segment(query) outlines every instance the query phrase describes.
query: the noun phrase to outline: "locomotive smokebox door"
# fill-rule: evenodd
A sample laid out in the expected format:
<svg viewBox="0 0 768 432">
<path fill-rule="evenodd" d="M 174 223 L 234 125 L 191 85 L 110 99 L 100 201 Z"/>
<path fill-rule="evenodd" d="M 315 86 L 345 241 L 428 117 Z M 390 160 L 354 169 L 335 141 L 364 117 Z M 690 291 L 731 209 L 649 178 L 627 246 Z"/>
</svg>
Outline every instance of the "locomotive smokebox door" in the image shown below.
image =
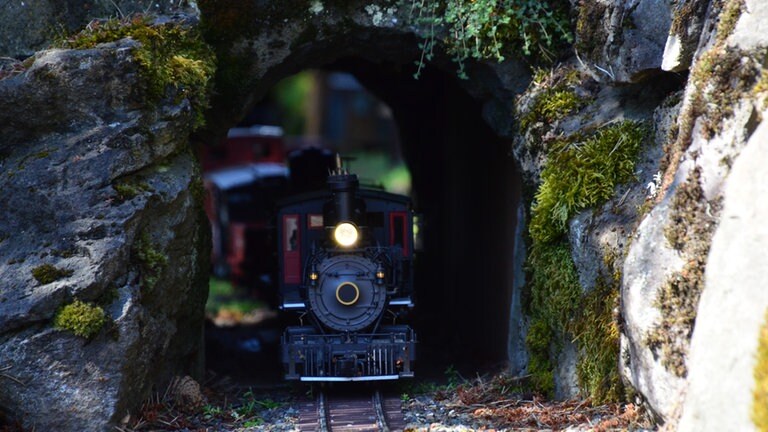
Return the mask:
<svg viewBox="0 0 768 432">
<path fill-rule="evenodd" d="M 320 282 L 308 289 L 308 297 L 310 308 L 322 324 L 332 329 L 340 331 L 358 331 L 370 326 L 376 322 L 386 306 L 386 288 L 379 284 L 375 283 L 375 274 L 379 265 L 366 258 L 354 255 L 338 255 L 325 259 L 317 268 Z"/>
</svg>

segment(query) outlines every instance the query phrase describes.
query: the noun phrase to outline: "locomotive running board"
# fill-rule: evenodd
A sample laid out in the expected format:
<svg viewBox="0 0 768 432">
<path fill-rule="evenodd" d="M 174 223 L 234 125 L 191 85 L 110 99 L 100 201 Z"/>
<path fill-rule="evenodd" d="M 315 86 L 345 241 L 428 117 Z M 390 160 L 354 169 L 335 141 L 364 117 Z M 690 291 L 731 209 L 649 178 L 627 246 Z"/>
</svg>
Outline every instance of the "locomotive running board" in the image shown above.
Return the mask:
<svg viewBox="0 0 768 432">
<path fill-rule="evenodd" d="M 385 375 L 383 376 L 374 376 L 352 377 L 301 377 L 300 380 L 304 382 L 339 382 L 362 381 L 368 381 L 391 380 L 395 380 L 400 378 L 400 375 Z"/>
</svg>

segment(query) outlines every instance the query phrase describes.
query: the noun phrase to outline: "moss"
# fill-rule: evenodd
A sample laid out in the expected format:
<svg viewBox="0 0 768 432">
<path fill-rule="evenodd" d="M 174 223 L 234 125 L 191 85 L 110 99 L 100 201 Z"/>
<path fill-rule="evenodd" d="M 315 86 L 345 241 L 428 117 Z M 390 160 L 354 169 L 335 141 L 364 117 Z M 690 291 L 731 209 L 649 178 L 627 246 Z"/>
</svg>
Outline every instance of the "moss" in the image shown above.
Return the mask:
<svg viewBox="0 0 768 432">
<path fill-rule="evenodd" d="M 704 285 L 704 274 L 712 236 L 716 228 L 717 217 L 721 207 L 719 203 L 707 201 L 701 188 L 700 181 L 701 174 L 698 168 L 691 171 L 688 178 L 676 191 L 671 204 L 670 222 L 665 229 L 665 235 L 671 246 L 679 250 L 686 261 L 681 271 L 671 276 L 660 289 L 655 305 L 660 309 L 661 320 L 647 333 L 645 341 L 653 353 L 669 371 L 683 378 L 687 375 L 686 359 L 693 330 L 699 301 Z"/>
<path fill-rule="evenodd" d="M 731 117 L 740 100 L 758 84 L 758 80 L 760 59 L 764 58 L 764 49 L 751 53 L 725 46 L 724 41 L 719 41 L 696 61 L 691 74 L 689 88 L 693 89 L 685 109 L 678 118 L 678 129 L 670 132 L 668 141 L 664 148 L 664 155 L 660 168 L 665 174 L 661 189 L 666 190 L 672 182 L 683 154 L 691 144 L 697 119 L 701 120 L 701 133 L 707 140 L 721 131 L 723 121 Z M 658 194 L 660 200 L 664 194 Z"/>
<path fill-rule="evenodd" d="M 63 258 L 70 258 L 78 254 L 78 250 L 75 246 L 70 248 L 64 249 L 55 249 L 51 251 L 51 255 Z"/>
<path fill-rule="evenodd" d="M 759 71 L 757 64 L 742 52 L 722 47 L 711 49 L 700 58 L 692 74 L 692 81 L 695 87 L 701 90 L 695 94 L 695 107 L 692 114 L 704 117 L 702 132 L 705 137 L 710 138 L 721 131 L 722 123 L 725 119 L 731 117 L 742 95 L 752 89 L 757 82 L 757 78 Z"/>
<path fill-rule="evenodd" d="M 701 172 L 698 167 L 689 173 L 687 180 L 676 190 L 672 200 L 669 221 L 663 232 L 670 246 L 680 251 L 693 242 L 697 242 L 714 231 L 715 219 L 710 215 L 712 204 L 708 203 L 700 184 L 701 178 Z M 702 248 L 698 244 L 691 247 Z"/>
<path fill-rule="evenodd" d="M 703 17 L 709 2 L 706 0 L 692 0 L 678 3 L 679 5 L 673 14 L 670 30 L 670 34 L 673 34 L 685 39 L 688 34 L 690 25 L 698 17 Z"/>
<path fill-rule="evenodd" d="M 618 370 L 619 348 L 619 329 L 617 317 L 613 313 L 618 306 L 619 298 L 619 286 L 599 280 L 597 286 L 583 297 L 576 317 L 572 326 L 572 330 L 579 347 L 579 358 L 577 362 L 577 373 L 580 389 L 592 398 L 592 402 L 598 404 L 617 401 L 621 399 L 624 392 Z"/>
<path fill-rule="evenodd" d="M 87 28 L 74 36 L 58 43 L 61 47 L 75 49 L 89 49 L 101 43 L 111 42 L 130 37 L 140 42 L 140 46 L 133 54 L 139 64 L 145 90 L 150 101 L 154 104 L 166 96 L 166 90 L 170 87 L 175 87 L 177 99 L 187 98 L 193 107 L 194 122 L 193 127 L 200 127 L 204 122 L 203 112 L 208 106 L 210 90 L 209 82 L 215 71 L 215 56 L 196 28 L 190 28 L 174 23 L 152 24 L 148 17 L 138 15 L 130 18 L 91 23 Z"/>
<path fill-rule="evenodd" d="M 532 383 L 538 390 L 550 395 L 554 389 L 552 356 L 551 349 L 559 350 L 558 342 L 566 336 L 566 331 L 580 299 L 581 291 L 576 270 L 572 259 L 568 242 L 562 241 L 555 243 L 534 242 L 527 263 L 527 270 L 531 273 L 527 303 L 527 311 L 532 320 L 526 341 L 530 356 L 529 372 L 532 377 Z"/>
<path fill-rule="evenodd" d="M 537 192 L 531 211 L 530 233 L 534 241 L 547 242 L 554 240 L 565 233 L 567 221 L 578 211 L 608 200 L 614 193 L 615 186 L 633 179 L 635 161 L 647 132 L 645 127 L 640 123 L 631 121 L 624 121 L 619 123 L 602 128 L 592 135 L 578 142 L 567 140 L 556 142 L 550 152 L 542 173 L 542 183 Z"/>
<path fill-rule="evenodd" d="M 529 372 L 535 385 L 542 391 L 549 392 L 553 389 L 554 358 L 561 349 L 562 340 L 573 337 L 578 347 L 577 373 L 582 392 L 596 401 L 616 401 L 622 399 L 623 391 L 617 367 L 619 358 L 618 321 L 613 312 L 617 303 L 621 274 L 614 270 L 614 257 L 604 263 L 610 274 L 601 276 L 592 292 L 583 294 L 566 236 L 568 220 L 578 211 L 601 204 L 614 196 L 616 185 L 634 179 L 635 160 L 647 135 L 647 128 L 640 122 L 624 121 L 607 126 L 587 135 L 577 135 L 552 143 L 548 149 L 548 156 L 542 174 L 542 182 L 535 196 L 529 228 L 532 244 L 527 263 L 529 278 L 526 306 L 531 325 L 527 341 L 530 358 Z"/>
<path fill-rule="evenodd" d="M 45 150 L 34 154 L 32 157 L 34 160 L 43 159 L 49 157 L 51 152 L 49 150 Z"/>
<path fill-rule="evenodd" d="M 544 319 L 535 319 L 531 321 L 526 340 L 529 355 L 528 374 L 530 375 L 533 388 L 546 395 L 551 396 L 554 394 L 554 366 L 550 358 L 550 347 L 554 340 L 555 336 L 551 327 L 549 327 Z"/>
<path fill-rule="evenodd" d="M 601 26 L 595 24 L 604 21 L 608 6 L 598 1 L 585 1 L 579 3 L 578 12 L 578 16 L 576 20 L 576 41 L 575 43 L 577 51 L 588 58 L 594 59 L 600 57 L 600 52 L 606 44 L 608 35 L 607 32 L 603 31 Z"/>
<path fill-rule="evenodd" d="M 57 313 L 54 319 L 54 326 L 59 329 L 68 331 L 78 336 L 89 339 L 96 335 L 102 328 L 106 322 L 105 313 L 101 307 L 91 304 L 85 303 L 79 300 L 75 300 L 74 302 L 60 309 Z"/>
<path fill-rule="evenodd" d="M 140 194 L 144 192 L 151 191 L 152 189 L 147 183 L 143 182 L 122 182 L 113 185 L 113 188 L 117 194 L 116 198 L 118 202 L 122 202 L 133 199 Z"/>
<path fill-rule="evenodd" d="M 535 122 L 542 121 L 549 123 L 553 122 L 562 118 L 584 105 L 585 101 L 578 96 L 575 91 L 564 86 L 559 86 L 547 90 L 537 97 L 528 113 L 520 119 L 520 125 L 523 130 L 530 128 Z"/>
<path fill-rule="evenodd" d="M 745 8 L 744 0 L 727 0 L 724 6 L 718 17 L 718 21 L 716 33 L 716 43 L 724 43 L 725 39 L 732 34 L 741 15 Z"/>
<path fill-rule="evenodd" d="M 167 265 L 168 257 L 159 250 L 152 243 L 149 234 L 145 231 L 134 244 L 134 255 L 139 264 L 141 273 L 141 287 L 150 290 L 156 285 L 161 273 Z"/>
<path fill-rule="evenodd" d="M 753 401 L 751 417 L 758 431 L 763 432 L 768 432 L 768 311 L 766 311 L 765 321 L 760 331 L 759 337 L 754 375 L 755 382 L 753 392 Z"/>
<path fill-rule="evenodd" d="M 551 396 L 554 389 L 553 371 L 554 367 L 553 356 L 561 350 L 560 341 L 571 337 L 578 346 L 577 374 L 581 391 L 596 403 L 620 401 L 624 393 L 618 370 L 619 348 L 619 335 L 618 318 L 613 314 L 618 302 L 621 273 L 616 271 L 606 277 L 601 276 L 593 290 L 583 295 L 571 254 L 569 244 L 565 239 L 555 243 L 535 243 L 528 260 L 528 270 L 533 272 L 530 283 L 530 302 L 527 306 L 531 321 L 526 341 L 530 357 L 528 371 L 535 389 Z M 608 269 L 614 269 L 613 263 L 607 263 Z"/>
<path fill-rule="evenodd" d="M 765 97 L 766 92 L 768 92 L 768 72 L 767 74 L 764 68 L 761 72 L 761 76 L 755 85 L 752 90 L 753 96 L 758 98 L 760 97 L 764 97 L 762 107 L 763 105 L 763 109 L 768 109 L 768 97 Z"/>
<path fill-rule="evenodd" d="M 50 264 L 43 264 L 32 269 L 32 276 L 42 285 L 46 285 L 62 278 L 70 276 L 73 274 L 73 270 L 70 270 L 58 268 Z"/>
</svg>

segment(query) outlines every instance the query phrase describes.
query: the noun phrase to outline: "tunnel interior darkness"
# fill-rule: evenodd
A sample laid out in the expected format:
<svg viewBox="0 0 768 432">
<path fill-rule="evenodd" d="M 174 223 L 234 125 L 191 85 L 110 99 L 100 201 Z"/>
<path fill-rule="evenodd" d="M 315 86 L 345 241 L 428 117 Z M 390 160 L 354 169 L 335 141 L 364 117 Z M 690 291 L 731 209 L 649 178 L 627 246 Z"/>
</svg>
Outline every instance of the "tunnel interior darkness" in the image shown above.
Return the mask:
<svg viewBox="0 0 768 432">
<path fill-rule="evenodd" d="M 434 68 L 427 68 L 419 80 L 414 80 L 410 71 L 395 64 L 375 63 L 353 58 L 344 58 L 327 67 L 351 73 L 370 91 L 390 106 L 399 128 L 404 156 L 412 173 L 415 207 L 424 217 L 424 250 L 417 260 L 415 326 L 420 335 L 421 359 L 438 366 L 452 365 L 469 370 L 503 364 L 507 351 L 507 333 L 512 284 L 509 271 L 512 265 L 516 211 L 520 194 L 520 182 L 513 159 L 508 155 L 509 145 L 495 134 L 481 117 L 481 105 L 462 88 L 458 79 Z"/>
<path fill-rule="evenodd" d="M 506 365 L 510 306 L 512 294 L 512 271 L 516 217 L 520 199 L 520 176 L 509 153 L 510 144 L 495 134 L 481 116 L 481 102 L 470 96 L 455 76 L 435 68 L 427 68 L 418 81 L 413 78 L 413 69 L 399 63 L 373 62 L 357 57 L 345 57 L 320 67 L 327 70 L 349 72 L 370 92 L 390 106 L 398 127 L 403 155 L 411 173 L 415 210 L 423 216 L 424 224 L 422 228 L 424 249 L 417 257 L 415 281 L 417 295 L 411 323 L 418 333 L 417 374 L 442 373 L 448 365 L 466 373 Z"/>
</svg>

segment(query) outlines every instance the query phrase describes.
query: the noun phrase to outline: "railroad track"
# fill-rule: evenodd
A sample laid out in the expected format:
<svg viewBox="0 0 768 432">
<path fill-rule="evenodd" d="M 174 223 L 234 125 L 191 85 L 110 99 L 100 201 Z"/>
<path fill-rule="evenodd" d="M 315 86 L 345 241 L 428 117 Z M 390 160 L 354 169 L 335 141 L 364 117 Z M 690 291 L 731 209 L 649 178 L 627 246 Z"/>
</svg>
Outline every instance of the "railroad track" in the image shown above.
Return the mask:
<svg viewBox="0 0 768 432">
<path fill-rule="evenodd" d="M 387 431 L 402 431 L 405 425 L 401 409 L 401 401 L 395 397 L 383 397 L 380 391 L 376 390 L 371 392 L 359 394 L 343 394 L 320 391 L 315 400 L 306 402 L 301 405 L 299 411 L 299 427 L 300 431 L 343 432 Z"/>
</svg>

